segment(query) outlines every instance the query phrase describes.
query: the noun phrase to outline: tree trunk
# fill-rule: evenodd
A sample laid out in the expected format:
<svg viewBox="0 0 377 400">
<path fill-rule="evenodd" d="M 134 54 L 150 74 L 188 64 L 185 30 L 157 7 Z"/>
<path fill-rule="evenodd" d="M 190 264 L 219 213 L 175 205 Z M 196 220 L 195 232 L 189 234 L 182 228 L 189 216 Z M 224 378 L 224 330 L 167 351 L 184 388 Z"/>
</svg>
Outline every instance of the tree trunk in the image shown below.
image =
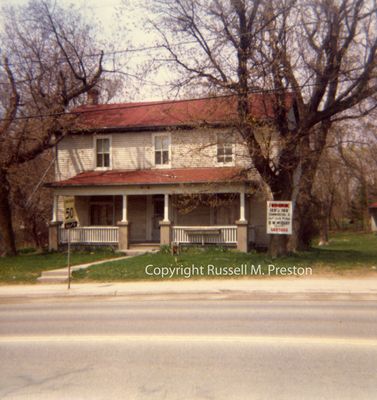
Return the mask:
<svg viewBox="0 0 377 400">
<path fill-rule="evenodd" d="M 323 203 L 321 208 L 319 218 L 319 246 L 321 246 L 328 245 L 329 241 L 329 224 L 331 212 L 331 201 L 330 204 Z"/>
<path fill-rule="evenodd" d="M 36 222 L 34 218 L 31 222 L 31 229 L 34 245 L 37 249 L 41 249 L 42 247 L 42 246 L 38 232 L 38 227 Z"/>
<path fill-rule="evenodd" d="M 313 215 L 313 211 L 310 202 L 310 200 L 306 199 L 305 200 L 301 199 L 301 202 L 297 201 L 294 212 L 293 233 L 292 237 L 290 241 L 290 251 L 305 251 L 309 250 L 313 238 L 316 232 L 314 220 Z"/>
<path fill-rule="evenodd" d="M 274 181 L 270 186 L 271 191 L 273 196 L 273 199 L 277 201 L 291 201 L 293 189 L 291 183 L 293 180 L 291 176 L 287 173 L 282 176 Z M 287 255 L 290 250 L 288 245 L 290 237 L 289 235 L 277 234 L 271 234 L 270 239 L 268 253 L 271 257 L 279 257 Z"/>
<path fill-rule="evenodd" d="M 270 240 L 268 254 L 273 258 L 279 257 L 287 255 L 288 249 L 287 250 L 288 236 L 286 235 L 276 235 L 272 234 L 274 235 L 270 235 Z"/>
<path fill-rule="evenodd" d="M 325 219 L 321 219 L 320 223 L 319 232 L 319 246 L 321 246 L 328 245 L 329 241 L 329 235 L 328 222 L 326 218 Z"/>
<path fill-rule="evenodd" d="M 9 183 L 7 179 L 6 171 L 0 169 L 0 232 L 4 245 L 5 251 L 5 255 L 16 255 L 16 249 L 15 238 L 12 225 L 12 215 L 11 208 L 9 200 L 10 192 L 10 188 Z"/>
</svg>

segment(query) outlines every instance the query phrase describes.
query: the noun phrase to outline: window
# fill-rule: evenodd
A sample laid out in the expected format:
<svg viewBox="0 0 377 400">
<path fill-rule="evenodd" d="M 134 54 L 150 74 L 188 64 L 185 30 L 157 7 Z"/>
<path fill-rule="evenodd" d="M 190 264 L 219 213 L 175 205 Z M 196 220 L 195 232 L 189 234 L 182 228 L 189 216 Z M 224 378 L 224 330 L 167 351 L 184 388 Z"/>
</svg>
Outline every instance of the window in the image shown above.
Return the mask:
<svg viewBox="0 0 377 400">
<path fill-rule="evenodd" d="M 92 226 L 110 226 L 114 224 L 113 217 L 113 207 L 112 205 L 108 205 L 92 204 L 90 207 L 90 222 Z"/>
<path fill-rule="evenodd" d="M 220 133 L 219 135 L 218 133 L 217 148 L 217 162 L 220 163 L 226 164 L 231 163 L 233 163 L 234 159 L 234 139 L 232 134 L 230 133 Z"/>
<path fill-rule="evenodd" d="M 99 168 L 109 168 L 110 166 L 110 139 L 108 138 L 96 138 L 96 167 Z"/>
<path fill-rule="evenodd" d="M 92 196 L 90 200 L 90 225 L 99 226 L 110 226 L 115 224 L 115 209 L 114 198 L 107 196 Z"/>
<path fill-rule="evenodd" d="M 169 163 L 169 146 L 170 142 L 169 137 L 168 135 L 159 135 L 154 137 L 155 162 L 155 165 L 158 166 L 168 165 Z"/>
</svg>

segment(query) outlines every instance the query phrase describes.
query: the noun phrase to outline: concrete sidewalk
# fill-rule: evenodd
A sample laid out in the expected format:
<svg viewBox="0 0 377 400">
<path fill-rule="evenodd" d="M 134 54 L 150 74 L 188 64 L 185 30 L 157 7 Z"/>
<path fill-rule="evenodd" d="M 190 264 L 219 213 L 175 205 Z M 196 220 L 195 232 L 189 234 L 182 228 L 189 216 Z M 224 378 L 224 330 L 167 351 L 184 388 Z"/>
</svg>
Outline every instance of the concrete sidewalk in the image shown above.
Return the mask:
<svg viewBox="0 0 377 400">
<path fill-rule="evenodd" d="M 340 298 L 358 295 L 371 300 L 377 300 L 377 277 L 359 278 L 354 279 L 346 278 L 330 278 L 274 278 L 262 279 L 184 280 L 174 280 L 139 282 L 111 283 L 72 283 L 71 289 L 67 290 L 67 284 L 19 285 L 0 286 L 0 301 L 9 298 L 78 297 L 98 296 L 155 297 L 194 296 L 207 296 L 219 299 L 233 297 L 238 298 L 247 297 L 282 296 L 288 298 L 294 298 L 298 295 L 309 296 L 331 295 Z"/>
<path fill-rule="evenodd" d="M 42 271 L 41 276 L 37 278 L 37 282 L 42 283 L 64 283 L 68 281 L 68 267 L 64 267 L 62 268 L 50 270 Z M 72 272 L 82 269 L 86 269 L 92 266 L 101 264 L 106 263 L 118 261 L 130 258 L 135 256 L 135 253 L 126 256 L 108 259 L 104 259 L 84 264 L 75 265 L 70 267 L 71 275 L 72 277 Z M 141 253 L 137 253 L 138 256 Z"/>
</svg>

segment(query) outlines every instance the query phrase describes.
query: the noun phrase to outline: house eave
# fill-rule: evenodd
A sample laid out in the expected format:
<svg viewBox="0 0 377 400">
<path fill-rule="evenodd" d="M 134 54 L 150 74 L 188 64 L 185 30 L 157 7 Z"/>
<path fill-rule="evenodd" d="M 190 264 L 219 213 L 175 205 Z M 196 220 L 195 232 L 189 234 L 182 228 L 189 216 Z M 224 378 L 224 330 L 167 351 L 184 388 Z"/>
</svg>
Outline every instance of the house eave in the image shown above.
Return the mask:
<svg viewBox="0 0 377 400">
<path fill-rule="evenodd" d="M 146 132 L 166 131 L 171 130 L 191 130 L 201 128 L 226 128 L 234 126 L 235 122 L 225 122 L 209 123 L 187 124 L 165 125 L 156 125 L 152 126 L 148 125 L 128 126 L 111 126 L 107 127 L 85 128 L 81 128 L 71 131 L 71 133 L 76 135 L 81 134 L 106 133 L 111 133 Z"/>
<path fill-rule="evenodd" d="M 57 189 L 82 188 L 97 188 L 104 187 L 108 188 L 115 187 L 137 187 L 146 188 L 151 186 L 155 187 L 160 186 L 183 186 L 206 185 L 218 185 L 226 184 L 230 185 L 234 184 L 235 185 L 244 184 L 249 186 L 253 186 L 257 184 L 257 182 L 253 180 L 236 180 L 232 182 L 226 181 L 206 181 L 184 182 L 177 182 L 173 183 L 169 182 L 133 183 L 111 183 L 107 184 L 105 183 L 95 184 L 97 183 L 89 184 L 76 184 L 60 185 L 59 182 L 53 182 L 45 183 L 43 186 L 47 188 Z"/>
</svg>

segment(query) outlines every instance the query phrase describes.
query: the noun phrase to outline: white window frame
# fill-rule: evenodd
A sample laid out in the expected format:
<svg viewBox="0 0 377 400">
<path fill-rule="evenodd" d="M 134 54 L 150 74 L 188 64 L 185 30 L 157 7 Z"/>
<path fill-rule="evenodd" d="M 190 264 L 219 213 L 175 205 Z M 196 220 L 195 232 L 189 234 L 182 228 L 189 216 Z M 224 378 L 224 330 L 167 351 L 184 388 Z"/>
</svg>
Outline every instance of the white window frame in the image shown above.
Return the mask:
<svg viewBox="0 0 377 400">
<path fill-rule="evenodd" d="M 93 135 L 93 161 L 94 169 L 97 170 L 108 170 L 112 169 L 112 136 L 110 135 Z M 97 140 L 99 139 L 108 139 L 109 141 L 109 166 L 107 167 L 101 167 L 97 166 Z"/>
<path fill-rule="evenodd" d="M 234 132 L 218 132 L 216 138 L 216 149 L 215 160 L 217 165 L 224 166 L 234 166 L 235 164 L 235 139 L 231 145 L 232 147 L 232 160 L 230 161 L 218 161 L 219 138 L 219 135 L 224 135 L 228 134 L 233 136 L 233 140 L 235 137 L 235 136 Z"/>
<path fill-rule="evenodd" d="M 160 168 L 162 169 L 171 167 L 171 133 L 169 132 L 165 132 L 163 133 L 156 133 L 152 135 L 153 146 L 152 158 L 153 156 L 153 164 L 155 168 Z M 155 147 L 155 142 L 157 137 L 167 137 L 168 139 L 168 163 L 166 164 L 156 164 L 155 155 L 156 150 Z"/>
</svg>

